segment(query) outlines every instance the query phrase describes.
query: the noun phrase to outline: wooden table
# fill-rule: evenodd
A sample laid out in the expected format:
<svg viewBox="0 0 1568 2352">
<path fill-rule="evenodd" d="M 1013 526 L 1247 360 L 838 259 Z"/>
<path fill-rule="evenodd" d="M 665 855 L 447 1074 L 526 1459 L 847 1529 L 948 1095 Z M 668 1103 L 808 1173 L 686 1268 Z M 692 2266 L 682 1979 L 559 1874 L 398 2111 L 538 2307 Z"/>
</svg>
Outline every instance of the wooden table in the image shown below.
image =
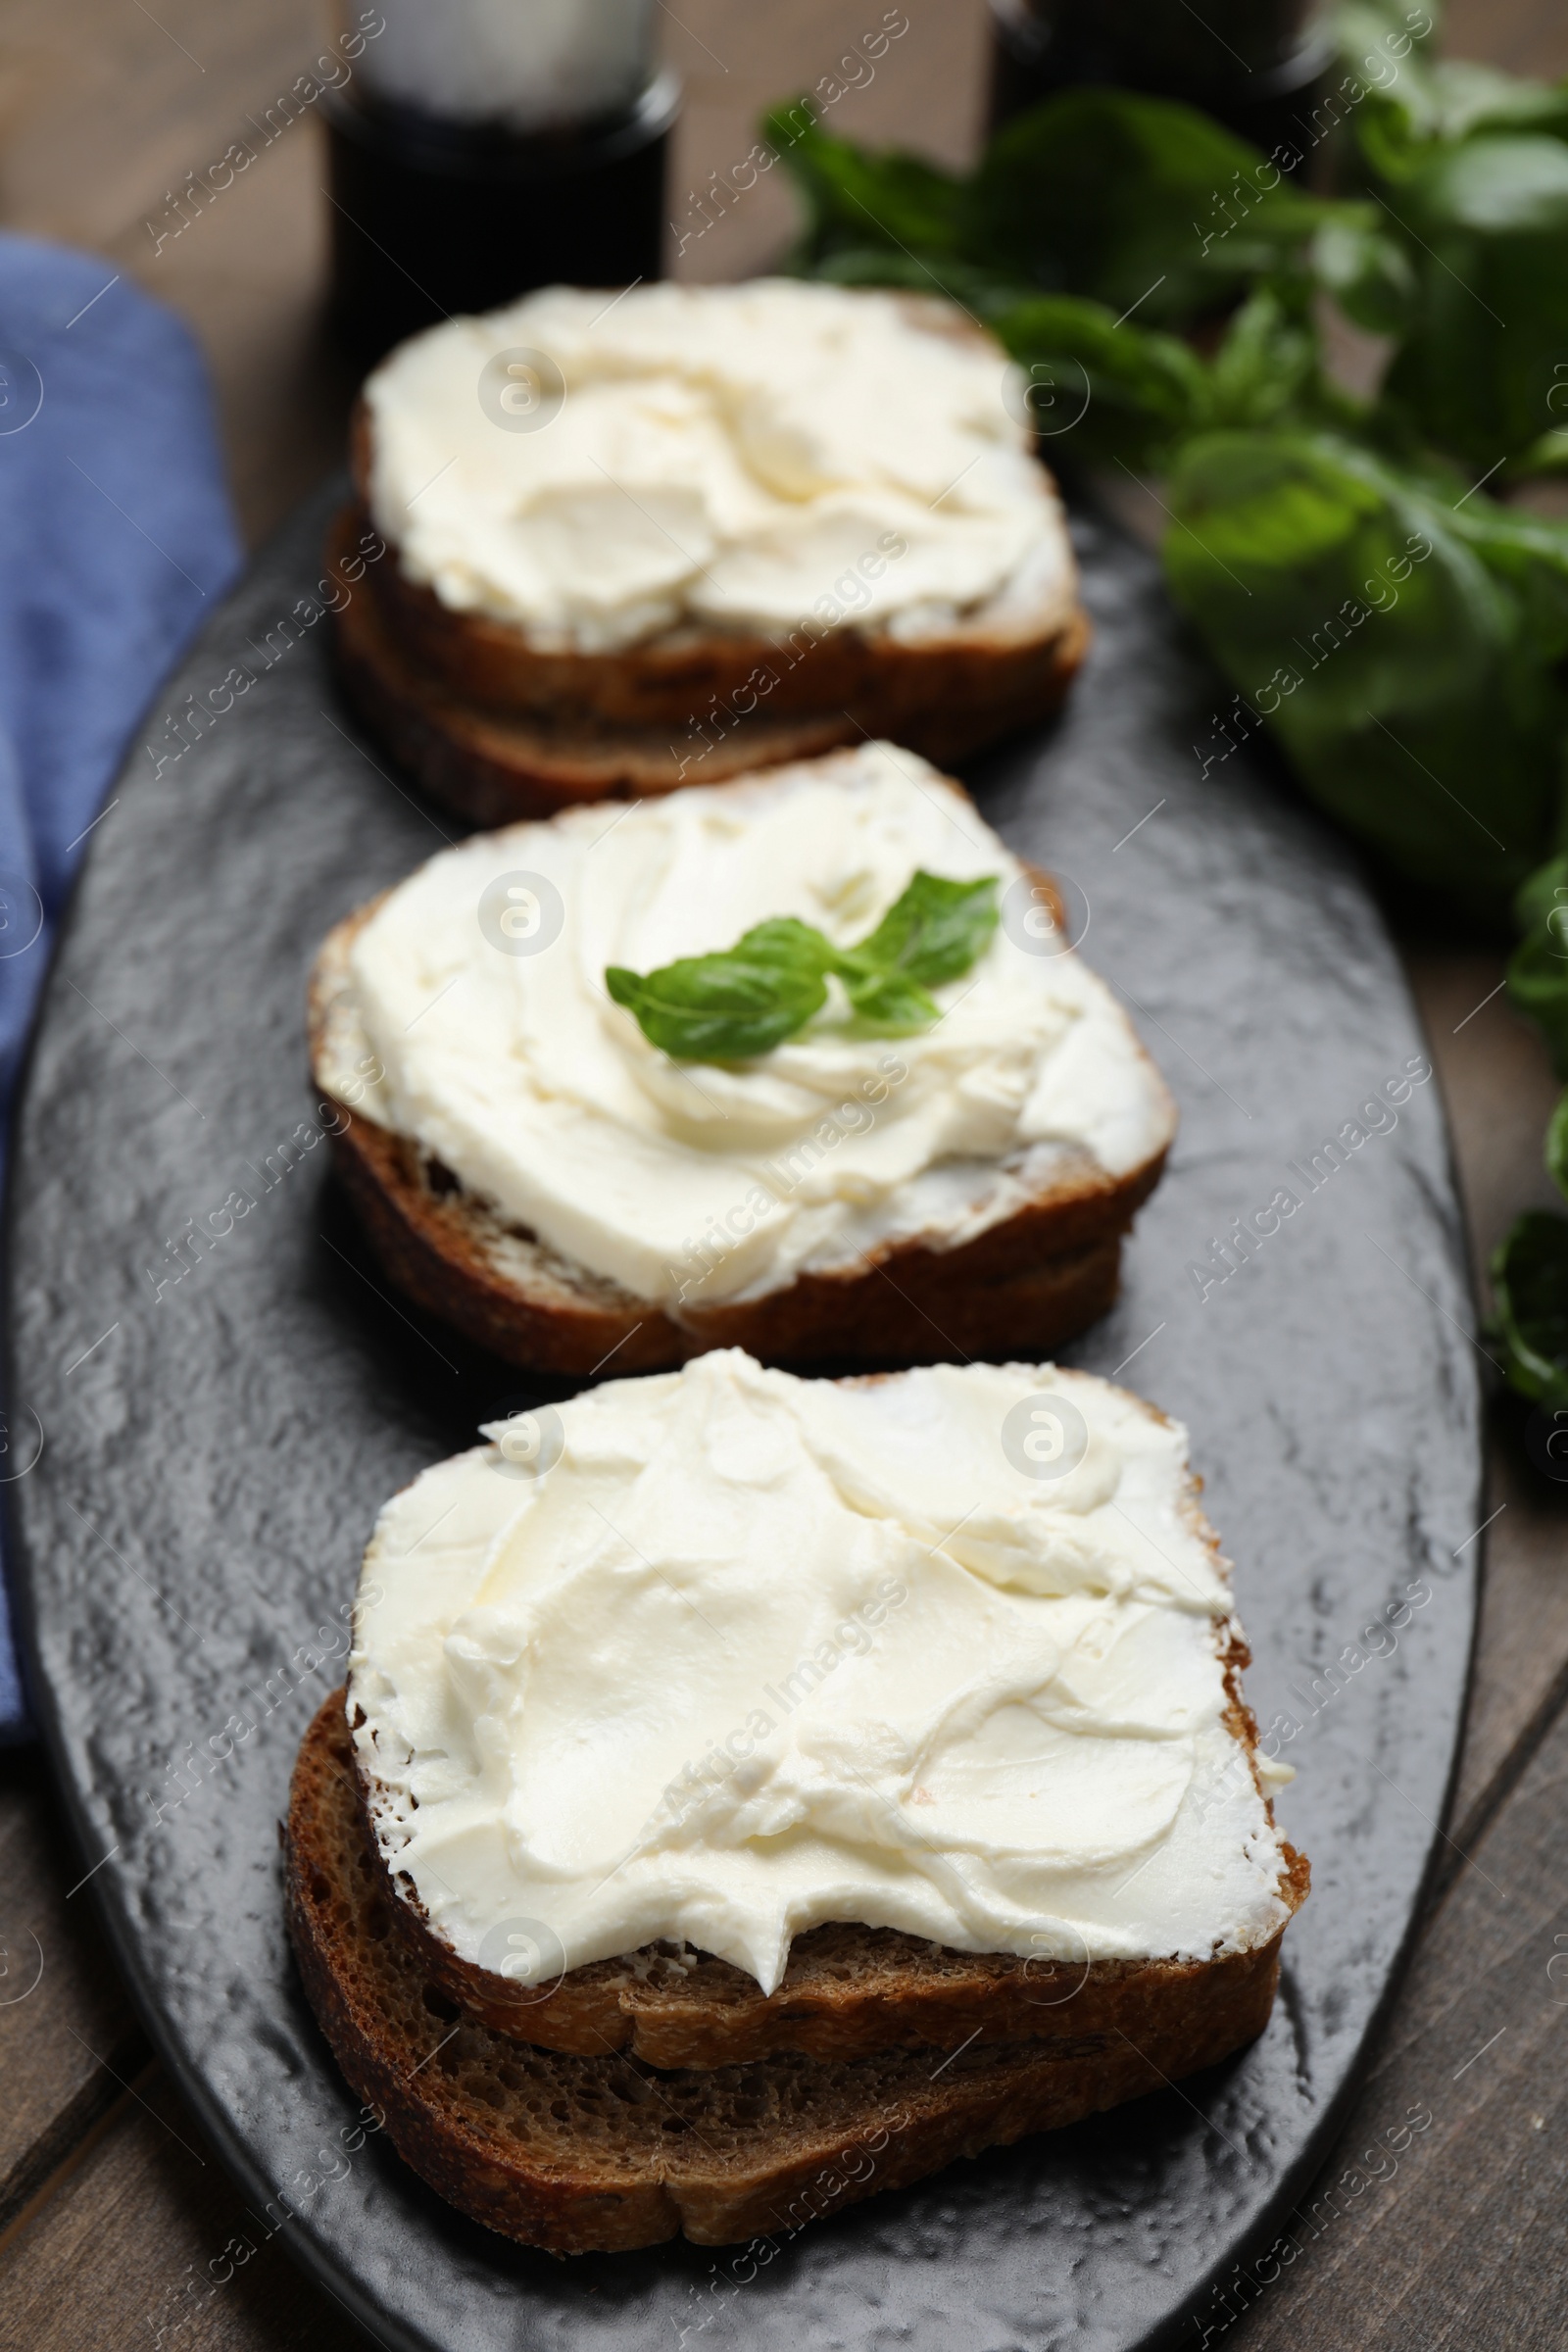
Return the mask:
<svg viewBox="0 0 1568 2352">
<path fill-rule="evenodd" d="M 1340 2211 L 1288 2268 L 1238 2282 L 1226 2352 L 1341 2347 L 1548 2347 L 1568 2341 L 1558 2279 L 1568 2186 L 1568 2111 L 1561 2061 L 1568 2017 L 1568 1893 L 1558 1883 L 1568 1764 L 1568 1495 L 1530 1469 L 1508 1404 L 1494 1411 L 1486 1590 L 1467 1736 L 1443 1854 L 1411 1960 L 1326 2180 L 1341 2180 Z M 156 250 L 148 227 L 187 171 L 213 160 L 292 82 L 320 42 L 313 0 L 10 0 L 0 27 L 0 222 L 89 245 L 186 314 L 212 363 L 240 511 L 253 541 L 340 455 L 350 383 L 319 330 L 324 242 L 320 127 L 303 119 L 180 237 Z M 76 1855 L 36 1754 L 0 1757 L 0 1998 L 44 1965 L 36 1989 L 0 2007 L 0 2344 L 55 2352 L 163 2343 L 189 2352 L 335 2346 L 356 2333 L 343 2309 L 300 2278 L 275 2240 L 220 2286 L 208 2270 L 241 2217 L 239 2199 L 149 2050 L 102 1942 Z M 778 173 L 707 229 L 697 201 L 710 174 L 745 156 L 762 104 L 813 82 L 882 12 L 868 0 L 680 0 L 680 15 L 660 0 L 667 50 L 688 83 L 669 209 L 687 238 L 677 274 L 720 279 L 762 267 L 788 234 L 788 205 Z M 1500 956 L 1418 942 L 1406 954 L 1448 1107 L 1478 1269 L 1517 1209 L 1552 1200 L 1540 1150 L 1555 1088 L 1538 1041 L 1498 995 Z M 910 28 L 836 114 L 835 128 L 962 161 L 977 137 L 985 33 L 982 0 L 906 0 Z M 1525 72 L 1568 72 L 1568 22 L 1550 0 L 1462 0 L 1448 12 L 1448 48 Z M 1397 2162 L 1349 2173 L 1376 2137 L 1420 2104 L 1435 2120 Z"/>
</svg>

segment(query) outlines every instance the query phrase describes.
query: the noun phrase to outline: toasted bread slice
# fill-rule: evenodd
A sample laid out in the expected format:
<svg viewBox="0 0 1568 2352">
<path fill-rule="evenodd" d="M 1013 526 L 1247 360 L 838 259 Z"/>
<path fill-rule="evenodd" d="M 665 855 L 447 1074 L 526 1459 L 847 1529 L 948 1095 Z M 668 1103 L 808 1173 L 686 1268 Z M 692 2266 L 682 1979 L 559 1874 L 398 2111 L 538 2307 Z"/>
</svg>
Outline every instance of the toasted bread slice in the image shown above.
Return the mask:
<svg viewBox="0 0 1568 2352">
<path fill-rule="evenodd" d="M 590 2056 L 621 2048 L 657 2068 L 710 2069 L 792 2051 L 822 2060 L 859 2059 L 892 2048 L 1083 2038 L 1120 2031 L 1138 2041 L 1180 2032 L 1250 2003 L 1259 1981 L 1274 1982 L 1279 1939 L 1200 1962 L 1157 1958 L 1078 1963 L 953 1951 L 896 1930 L 834 1924 L 796 1936 L 781 1986 L 766 1996 L 748 1974 L 711 1954 L 657 1946 L 567 1972 L 553 1986 L 517 1988 L 508 1979 L 461 1958 L 426 1922 L 411 1879 L 390 1869 L 372 1834 L 372 1851 L 395 1926 L 420 1967 L 469 2015 L 501 2032 L 550 2049 Z M 1233 1624 L 1223 1636 L 1229 1727 L 1256 1776 L 1256 1727 L 1238 1681 L 1250 1655 Z M 1307 1861 L 1285 1842 L 1288 1867 L 1279 1891 L 1294 1914 L 1309 1889 Z M 355 1761 L 368 1822 L 377 1811 L 377 1792 Z"/>
<path fill-rule="evenodd" d="M 980 1356 L 1046 1357 L 1110 1308 L 1117 1291 L 1122 1237 L 1161 1175 L 1168 1145 L 1125 1176 L 1111 1177 L 1086 1153 L 1063 1157 L 1047 1187 L 1024 1208 L 954 1249 L 900 1243 L 841 1273 L 808 1274 L 761 1298 L 667 1311 L 560 1256 L 523 1229 L 504 1222 L 413 1142 L 335 1102 L 334 1159 L 350 1198 L 386 1273 L 415 1301 L 507 1361 L 561 1374 L 589 1374 L 613 1355 L 616 1376 L 670 1367 L 714 1348 L 739 1347 L 766 1362 L 897 1365 Z M 327 936 L 313 973 L 307 1013 L 313 1067 L 327 1102 L 334 1101 L 320 1067 L 332 1006 L 346 986 L 351 942 L 378 901 L 350 915 Z"/>
<path fill-rule="evenodd" d="M 306 1992 L 349 2083 L 383 2114 L 393 2144 L 418 2174 L 460 2210 L 507 2236 L 562 2253 L 625 2250 L 684 2235 L 702 2245 L 776 2235 L 948 2164 L 1151 2091 L 1231 2054 L 1264 2028 L 1276 1986 L 1278 1938 L 1210 2002 L 1167 2017 L 1143 2003 L 1078 2036 L 952 2047 L 945 2061 L 929 2046 L 849 2061 L 781 2053 L 747 2064 L 659 2073 L 614 2050 L 596 2058 L 549 2052 L 497 2032 L 457 2005 L 393 1927 L 358 1799 L 342 1691 L 325 1701 L 306 1736 L 295 1771 L 286 1838 L 288 1922 Z"/>
<path fill-rule="evenodd" d="M 602 799 L 655 795 L 687 783 L 712 783 L 869 738 L 891 737 L 936 761 L 953 761 L 1048 715 L 1058 707 L 1086 652 L 1091 630 L 1079 608 L 998 606 L 938 639 L 906 641 L 846 628 L 791 648 L 762 639 L 684 630 L 625 654 L 536 653 L 523 632 L 480 615 L 455 612 L 398 572 L 395 547 L 352 588 L 342 564 L 358 546 L 365 516 L 351 507 L 338 515 L 327 540 L 326 564 L 346 591 L 335 620 L 338 672 L 355 710 L 429 794 L 485 828 Z"/>
<path fill-rule="evenodd" d="M 737 701 L 754 710 L 764 701 L 769 717 L 857 713 L 865 731 L 920 746 L 906 730 L 961 704 L 972 727 L 977 707 L 1031 707 L 1043 690 L 1064 689 L 1059 649 L 1070 641 L 1080 660 L 1089 634 L 1070 569 L 1043 590 L 1018 589 L 997 597 L 940 632 L 909 637 L 849 623 L 826 631 L 798 630 L 787 638 L 686 624 L 615 654 L 539 647 L 523 629 L 480 612 L 456 610 L 406 574 L 389 540 L 389 560 L 375 570 L 376 598 L 393 642 L 458 702 L 493 713 L 630 728 L 684 729 L 716 704 L 722 716 Z M 361 504 L 336 517 L 328 553 L 346 552 L 369 526 L 372 420 L 362 399 L 351 425 L 351 461 Z"/>
</svg>

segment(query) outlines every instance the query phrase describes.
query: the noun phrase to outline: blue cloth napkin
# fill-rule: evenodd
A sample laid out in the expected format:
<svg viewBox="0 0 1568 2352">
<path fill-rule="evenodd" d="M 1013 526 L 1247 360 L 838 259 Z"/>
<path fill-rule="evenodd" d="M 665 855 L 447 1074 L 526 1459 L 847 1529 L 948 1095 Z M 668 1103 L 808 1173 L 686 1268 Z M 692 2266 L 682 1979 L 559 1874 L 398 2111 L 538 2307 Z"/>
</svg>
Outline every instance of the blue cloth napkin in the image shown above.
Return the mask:
<svg viewBox="0 0 1568 2352">
<path fill-rule="evenodd" d="M 242 555 L 226 492 L 204 366 L 185 327 L 97 257 L 0 233 L 0 1154 L 4 1150 L 11 1101 L 62 910 L 110 789 L 157 687 L 236 576 Z M 0 1744 L 25 1737 L 29 1727 L 5 1592 L 0 1585 Z M 24 1474 L 37 1447 L 34 1428 L 0 1426 L 0 1480 Z"/>
</svg>

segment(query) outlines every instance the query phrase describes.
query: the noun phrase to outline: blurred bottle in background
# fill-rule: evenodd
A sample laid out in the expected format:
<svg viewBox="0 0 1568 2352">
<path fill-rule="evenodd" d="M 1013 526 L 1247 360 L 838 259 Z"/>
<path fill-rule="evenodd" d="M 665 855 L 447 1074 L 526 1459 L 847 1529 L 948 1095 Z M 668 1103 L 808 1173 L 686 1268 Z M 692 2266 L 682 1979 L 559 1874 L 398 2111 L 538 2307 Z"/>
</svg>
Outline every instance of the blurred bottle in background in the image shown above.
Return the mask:
<svg viewBox="0 0 1568 2352">
<path fill-rule="evenodd" d="M 368 366 L 404 336 L 446 316 L 488 309 L 552 281 L 615 286 L 660 274 L 666 148 L 680 99 L 677 81 L 655 68 L 652 0 L 337 0 L 337 43 L 353 61 L 353 76 L 326 101 L 330 164 L 333 322 L 353 358 Z"/>
<path fill-rule="evenodd" d="M 1317 0 L 1201 0 L 1200 10 L 1182 0 L 990 0 L 994 28 L 990 114 L 992 128 L 1065 87 L 1087 83 L 1109 84 L 1179 100 L 1204 110 L 1269 154 L 1282 145 L 1303 151 L 1311 143 L 1300 136 L 1332 61 L 1333 43 L 1327 9 Z"/>
</svg>

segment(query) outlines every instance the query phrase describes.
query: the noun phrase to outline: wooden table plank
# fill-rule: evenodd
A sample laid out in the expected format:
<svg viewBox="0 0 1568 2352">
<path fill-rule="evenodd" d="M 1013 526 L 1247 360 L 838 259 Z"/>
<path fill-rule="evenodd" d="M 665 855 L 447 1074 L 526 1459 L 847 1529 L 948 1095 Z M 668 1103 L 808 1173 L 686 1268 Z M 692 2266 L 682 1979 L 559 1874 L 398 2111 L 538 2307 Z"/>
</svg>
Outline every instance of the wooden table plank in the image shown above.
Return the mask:
<svg viewBox="0 0 1568 2352">
<path fill-rule="evenodd" d="M 106 253 L 149 291 L 176 308 L 196 328 L 213 374 L 233 492 L 245 534 L 255 545 L 342 456 L 356 376 L 333 347 L 322 320 L 326 270 L 325 139 L 315 114 L 299 119 L 257 159 L 213 207 L 153 255 L 139 220 L 106 242 Z"/>
<path fill-rule="evenodd" d="M 267 2217 L 252 2214 L 200 2137 L 182 2103 L 149 2065 L 122 2097 L 111 2131 L 92 2148 L 25 2230 L 25 2255 L 11 2268 L 4 2284 L 5 2341 L 32 2352 L 124 2352 L 132 2345 L 153 2352 L 329 2352 L 346 2344 L 372 2344 L 336 2300 L 309 2282 L 285 2253 L 286 2229 L 269 2234 Z"/>
<path fill-rule="evenodd" d="M 1568 74 L 1568 48 L 1561 0 L 1452 0 L 1444 13 L 1444 48 L 1451 56 L 1484 60 L 1509 73 L 1549 79 Z"/>
<path fill-rule="evenodd" d="M 1191 2343 L 1225 2341 L 1226 2352 L 1434 2352 L 1450 2343 L 1504 2352 L 1554 2352 L 1564 2342 L 1562 2259 L 1568 2204 L 1568 1904 L 1562 1869 L 1563 1788 L 1568 1784 L 1568 1714 L 1560 1713 L 1506 1805 L 1464 1857 L 1422 1940 L 1356 2111 L 1310 2197 L 1303 2199 L 1272 2260 L 1250 2263 L 1204 2313 Z"/>
<path fill-rule="evenodd" d="M 108 1953 L 87 1892 L 71 1890 L 79 1873 L 63 1874 L 70 1845 L 42 1757 L 35 1751 L 0 1755 L 0 2241 L 120 2096 L 119 2078 L 140 2071 L 149 2054 Z"/>
<path fill-rule="evenodd" d="M 75 0 L 66 9 L 53 0 L 9 0 L 0 24 L 0 214 L 8 226 L 105 248 L 134 226 L 150 252 L 144 220 L 163 212 L 165 193 L 221 157 L 230 140 L 248 136 L 247 116 L 271 106 L 321 47 L 322 11 L 314 0 L 247 0 L 215 8 L 208 0 L 160 0 L 153 15 L 125 0 Z"/>
<path fill-rule="evenodd" d="M 1520 1442 L 1526 1410 L 1505 1393 L 1494 1399 L 1490 1420 L 1488 1513 L 1496 1512 L 1489 1537 L 1477 1668 L 1453 1814 L 1461 1839 L 1494 1797 L 1518 1742 L 1568 1695 L 1568 1487 L 1555 1487 L 1530 1465 Z M 1545 1124 L 1561 1091 L 1538 1032 L 1498 995 L 1504 968 L 1500 953 L 1440 950 L 1417 944 L 1404 953 L 1446 1101 L 1468 1225 L 1478 1296 L 1491 1302 L 1486 1264 L 1514 1217 L 1526 1207 L 1562 1205 L 1542 1156 Z"/>
</svg>

